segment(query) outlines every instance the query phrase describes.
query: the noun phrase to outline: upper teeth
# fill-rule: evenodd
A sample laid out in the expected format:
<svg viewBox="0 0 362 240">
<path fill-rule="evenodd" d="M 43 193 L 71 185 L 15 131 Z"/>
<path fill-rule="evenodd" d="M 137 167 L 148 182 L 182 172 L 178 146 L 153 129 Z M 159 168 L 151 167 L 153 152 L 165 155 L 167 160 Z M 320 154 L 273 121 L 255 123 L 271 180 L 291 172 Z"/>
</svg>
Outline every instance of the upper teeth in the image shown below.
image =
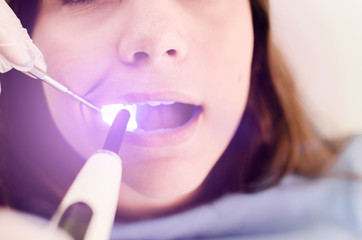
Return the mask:
<svg viewBox="0 0 362 240">
<path fill-rule="evenodd" d="M 139 105 L 145 105 L 145 104 L 155 107 L 155 106 L 166 105 L 170 105 L 176 103 L 173 101 L 148 101 L 150 102 L 146 102 Z"/>
<path fill-rule="evenodd" d="M 155 106 L 166 105 L 170 105 L 176 103 L 172 101 L 150 101 L 148 102 L 141 103 L 135 104 L 115 104 L 107 105 L 103 106 L 101 110 L 102 116 L 103 121 L 110 125 L 113 123 L 114 119 L 119 111 L 122 109 L 127 109 L 130 113 L 131 114 L 130 119 L 127 126 L 127 130 L 130 131 L 137 129 L 137 123 L 136 119 L 137 109 L 137 105 L 147 105 L 145 104 L 155 107 Z"/>
</svg>

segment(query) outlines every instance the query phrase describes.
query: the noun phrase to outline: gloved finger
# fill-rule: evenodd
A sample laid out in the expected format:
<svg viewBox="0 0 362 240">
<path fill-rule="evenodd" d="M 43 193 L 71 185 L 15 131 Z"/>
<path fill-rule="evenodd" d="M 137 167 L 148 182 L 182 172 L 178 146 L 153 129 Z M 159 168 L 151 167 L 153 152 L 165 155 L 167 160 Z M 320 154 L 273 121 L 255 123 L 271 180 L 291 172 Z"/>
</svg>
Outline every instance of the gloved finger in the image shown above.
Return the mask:
<svg viewBox="0 0 362 240">
<path fill-rule="evenodd" d="M 49 227 L 49 223 L 44 219 L 37 216 L 21 212 L 8 208 L 0 207 L 0 239 L 22 240 L 25 239 L 50 240 L 48 239 L 57 240 L 72 240 L 71 236 L 64 231 L 60 229 L 53 229 Z"/>
<path fill-rule="evenodd" d="M 43 70 L 46 70 L 46 65 L 43 57 L 40 51 L 33 43 L 26 30 L 22 26 L 19 20 L 4 0 L 0 0 L 0 56 L 1 65 L 0 71 L 3 72 L 9 70 L 9 65 L 19 70 L 24 71 L 30 70 L 33 66 L 37 62 L 37 66 Z"/>
<path fill-rule="evenodd" d="M 12 68 L 15 68 L 21 71 L 27 71 L 31 69 L 33 67 L 35 60 L 32 53 L 26 48 L 24 46 L 16 44 L 8 45 L 4 44 L 0 45 L 0 72 L 4 73 Z"/>
<path fill-rule="evenodd" d="M 0 73 L 4 73 L 10 70 L 11 68 L 12 70 L 12 65 L 8 62 L 4 56 L 3 57 L 1 53 L 0 54 Z M 0 51 L 1 52 L 1 49 Z"/>
<path fill-rule="evenodd" d="M 0 70 L 6 71 L 15 66 L 26 68 L 18 70 L 23 70 L 30 69 L 33 65 L 35 60 L 28 47 L 24 38 L 22 31 L 24 31 L 19 20 L 15 15 L 7 4 L 4 0 L 0 0 L 0 51 L 2 63 L 6 68 Z"/>
<path fill-rule="evenodd" d="M 47 66 L 44 59 L 43 55 L 38 47 L 34 44 L 32 39 L 31 39 L 27 33 L 26 31 L 25 34 L 27 34 L 27 44 L 30 49 L 31 53 L 35 56 L 35 60 L 34 65 L 45 72 L 46 72 L 47 68 Z"/>
</svg>

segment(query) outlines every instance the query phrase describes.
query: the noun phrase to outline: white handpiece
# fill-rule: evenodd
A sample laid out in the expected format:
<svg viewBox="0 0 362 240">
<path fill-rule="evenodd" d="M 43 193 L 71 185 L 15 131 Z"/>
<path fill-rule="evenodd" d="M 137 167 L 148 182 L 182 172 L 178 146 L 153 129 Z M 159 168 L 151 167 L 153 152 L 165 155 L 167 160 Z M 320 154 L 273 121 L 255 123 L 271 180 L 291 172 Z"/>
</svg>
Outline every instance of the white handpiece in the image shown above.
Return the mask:
<svg viewBox="0 0 362 240">
<path fill-rule="evenodd" d="M 115 215 L 118 199 L 122 172 L 121 159 L 116 153 L 106 150 L 100 150 L 94 154 L 89 158 L 71 186 L 69 190 L 63 199 L 56 213 L 51 221 L 53 227 L 60 227 L 73 234 L 74 239 L 97 240 L 105 240 L 109 238 Z M 68 217 L 66 211 L 72 206 L 79 206 L 79 203 L 83 203 L 81 211 L 75 210 L 77 213 L 70 212 Z M 73 216 L 77 219 L 72 219 Z M 74 231 L 81 231 L 78 233 Z M 83 215 L 84 219 L 81 219 Z"/>
</svg>

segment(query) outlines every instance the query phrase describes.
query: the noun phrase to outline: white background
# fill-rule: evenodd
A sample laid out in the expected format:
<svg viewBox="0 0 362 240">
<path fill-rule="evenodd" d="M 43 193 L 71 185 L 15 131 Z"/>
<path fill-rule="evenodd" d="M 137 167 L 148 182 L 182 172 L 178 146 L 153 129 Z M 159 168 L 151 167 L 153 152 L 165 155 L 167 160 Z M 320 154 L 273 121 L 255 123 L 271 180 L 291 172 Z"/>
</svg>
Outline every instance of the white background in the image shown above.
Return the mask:
<svg viewBox="0 0 362 240">
<path fill-rule="evenodd" d="M 327 136 L 342 136 L 348 134 L 362 133 L 362 0 L 270 0 L 273 38 L 284 54 L 295 77 L 297 86 L 300 92 L 301 99 L 310 117 L 320 131 Z"/>
</svg>

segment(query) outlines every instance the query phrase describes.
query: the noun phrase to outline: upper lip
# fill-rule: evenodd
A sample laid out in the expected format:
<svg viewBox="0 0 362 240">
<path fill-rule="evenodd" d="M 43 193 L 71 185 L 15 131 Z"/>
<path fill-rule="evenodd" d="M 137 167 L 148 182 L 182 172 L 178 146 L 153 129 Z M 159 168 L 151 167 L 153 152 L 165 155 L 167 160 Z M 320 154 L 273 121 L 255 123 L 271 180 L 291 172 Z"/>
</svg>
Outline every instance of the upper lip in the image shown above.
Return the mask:
<svg viewBox="0 0 362 240">
<path fill-rule="evenodd" d="M 131 92 L 122 94 L 118 96 L 105 95 L 93 102 L 100 106 L 119 103 L 124 104 L 138 104 L 157 101 L 164 102 L 178 102 L 188 104 L 197 105 L 201 105 L 200 101 L 194 97 L 187 94 L 175 91 L 168 91 L 164 92 Z"/>
</svg>

